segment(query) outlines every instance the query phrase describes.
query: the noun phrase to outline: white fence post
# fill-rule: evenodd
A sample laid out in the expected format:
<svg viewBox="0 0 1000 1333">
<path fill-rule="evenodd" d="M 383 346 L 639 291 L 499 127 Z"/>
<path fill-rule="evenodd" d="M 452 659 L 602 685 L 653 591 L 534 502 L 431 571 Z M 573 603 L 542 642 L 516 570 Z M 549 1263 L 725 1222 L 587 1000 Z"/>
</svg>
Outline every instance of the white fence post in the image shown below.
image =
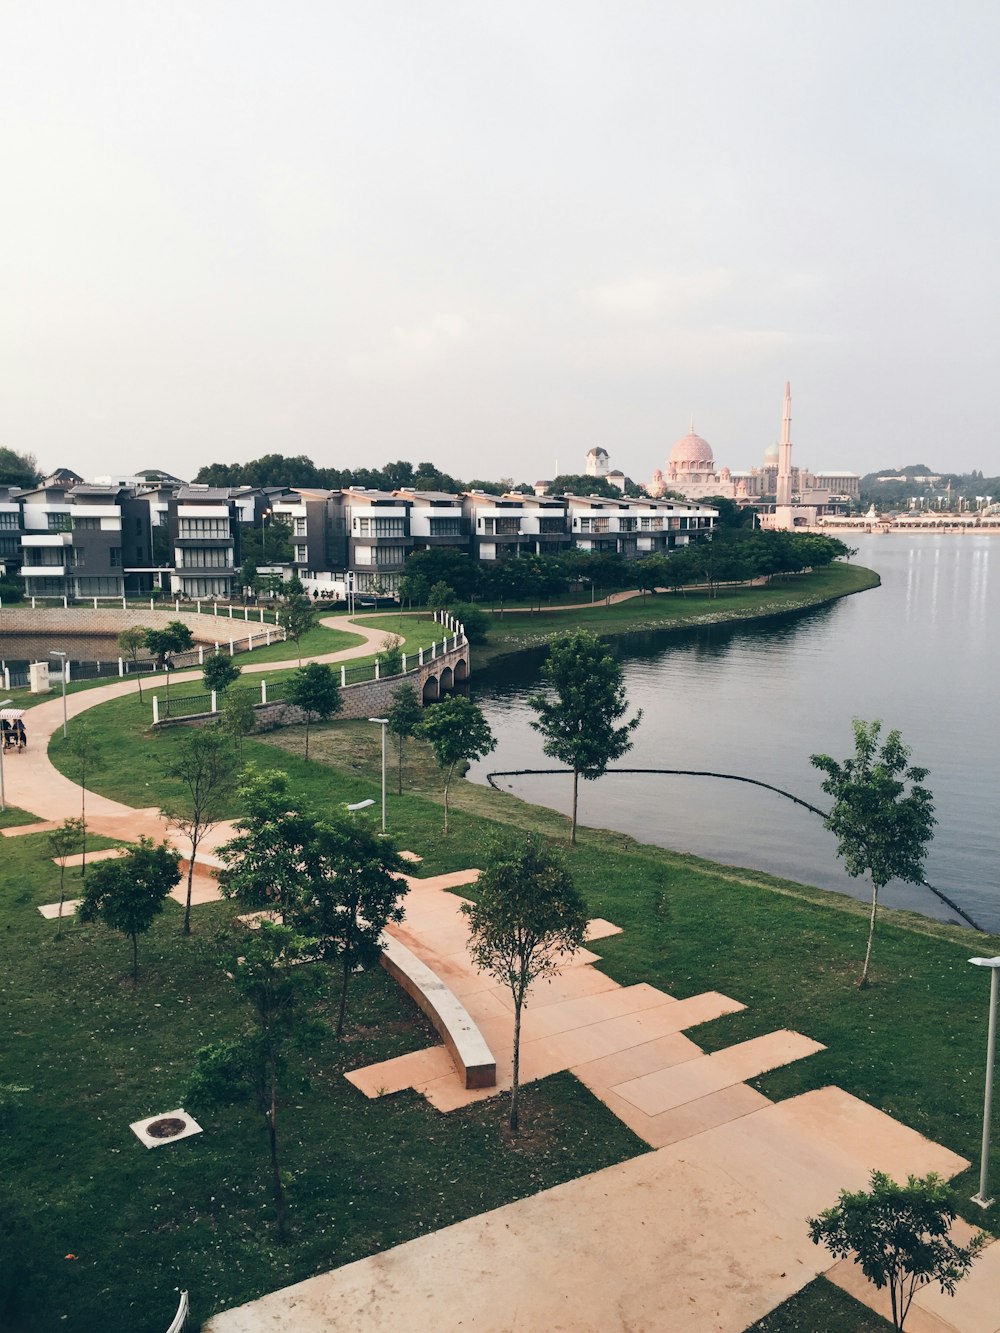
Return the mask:
<svg viewBox="0 0 1000 1333">
<path fill-rule="evenodd" d="M 244 607 L 244 618 L 245 622 L 248 621 L 249 617 L 248 608 Z"/>
<path fill-rule="evenodd" d="M 151 596 L 150 601 L 150 610 L 152 611 L 154 608 L 154 600 Z"/>
<path fill-rule="evenodd" d="M 10 690 L 10 670 L 5 664 L 3 668 L 4 686 L 5 692 Z"/>
<path fill-rule="evenodd" d="M 213 714 L 218 711 L 217 704 L 217 691 L 213 689 L 210 692 L 210 698 L 211 702 L 210 706 L 210 710 Z"/>
<path fill-rule="evenodd" d="M 213 612 L 214 616 L 218 617 L 218 602 L 214 600 L 213 605 Z"/>
<path fill-rule="evenodd" d="M 233 609 L 232 605 L 229 605 L 228 610 L 229 614 L 229 618 L 232 619 L 233 617 Z"/>
<path fill-rule="evenodd" d="M 125 674 L 124 664 L 123 660 L 121 656 L 119 656 L 118 661 L 118 671 L 119 677 L 123 677 Z"/>
<path fill-rule="evenodd" d="M 347 683 L 346 676 L 346 667 L 343 665 L 341 665 L 341 687 L 345 687 Z"/>
<path fill-rule="evenodd" d="M 122 599 L 122 608 L 123 610 L 127 609 L 126 597 L 123 594 Z"/>
<path fill-rule="evenodd" d="M 421 647 L 418 652 L 418 665 L 423 667 L 424 663 L 424 649 Z"/>
<path fill-rule="evenodd" d="M 70 660 L 67 656 L 64 660 L 64 664 L 63 673 L 66 684 L 71 683 L 71 671 Z"/>
<path fill-rule="evenodd" d="M 259 610 L 259 620 L 262 625 L 264 622 L 264 611 L 262 606 Z"/>
<path fill-rule="evenodd" d="M 201 614 L 201 601 L 199 598 L 196 602 L 196 608 L 199 615 Z"/>
<path fill-rule="evenodd" d="M 216 654 L 220 651 L 220 645 L 219 641 L 215 641 L 214 649 Z"/>
<path fill-rule="evenodd" d="M 266 643 L 268 647 L 271 643 L 271 631 L 269 628 L 266 632 Z"/>
<path fill-rule="evenodd" d="M 68 599 L 66 595 L 62 597 L 64 609 L 68 609 Z"/>
<path fill-rule="evenodd" d="M 262 679 L 261 684 L 261 704 L 267 704 L 267 684 L 266 680 Z"/>
<path fill-rule="evenodd" d="M 179 597 L 175 599 L 175 612 L 179 612 L 180 608 L 179 601 Z"/>
<path fill-rule="evenodd" d="M 153 721 L 154 725 L 158 725 L 160 720 L 159 715 L 159 703 L 158 696 L 154 695 L 152 700 L 153 716 Z"/>
<path fill-rule="evenodd" d="M 376 681 L 380 679 L 380 662 L 376 659 L 374 666 L 374 678 Z"/>
<path fill-rule="evenodd" d="M 230 657 L 234 656 L 234 641 L 230 638 L 229 645 L 229 649 Z"/>
<path fill-rule="evenodd" d="M 403 652 L 402 657 L 402 673 L 406 675 L 407 669 L 407 654 Z"/>
<path fill-rule="evenodd" d="M 98 610 L 98 600 L 95 596 L 93 599 L 93 604 L 94 610 Z"/>
</svg>

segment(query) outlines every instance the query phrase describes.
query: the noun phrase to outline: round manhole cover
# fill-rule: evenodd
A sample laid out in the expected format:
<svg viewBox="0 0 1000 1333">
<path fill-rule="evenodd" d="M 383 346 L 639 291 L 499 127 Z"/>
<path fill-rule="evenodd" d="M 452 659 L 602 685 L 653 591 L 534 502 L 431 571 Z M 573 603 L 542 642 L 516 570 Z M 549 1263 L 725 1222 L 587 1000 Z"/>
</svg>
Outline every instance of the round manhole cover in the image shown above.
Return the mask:
<svg viewBox="0 0 1000 1333">
<path fill-rule="evenodd" d="M 146 1128 L 146 1133 L 153 1138 L 164 1139 L 175 1137 L 183 1132 L 187 1126 L 185 1120 L 175 1117 L 165 1117 L 152 1122 Z"/>
</svg>

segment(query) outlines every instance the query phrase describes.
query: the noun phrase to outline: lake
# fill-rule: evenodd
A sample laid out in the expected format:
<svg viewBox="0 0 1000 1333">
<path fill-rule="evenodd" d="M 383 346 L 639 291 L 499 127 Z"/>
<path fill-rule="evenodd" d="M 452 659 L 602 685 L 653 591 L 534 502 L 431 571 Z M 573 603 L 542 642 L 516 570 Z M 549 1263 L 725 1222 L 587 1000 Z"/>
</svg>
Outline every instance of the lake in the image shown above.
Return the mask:
<svg viewBox="0 0 1000 1333">
<path fill-rule="evenodd" d="M 886 729 L 897 727 L 913 752 L 911 762 L 927 768 L 939 822 L 926 864 L 926 877 L 990 930 L 1000 930 L 1000 785 L 997 768 L 1000 702 L 993 675 L 1000 647 L 1000 542 L 994 537 L 892 534 L 849 538 L 858 548 L 857 561 L 879 572 L 883 586 L 807 612 L 747 625 L 632 635 L 615 643 L 631 705 L 644 711 L 626 766 L 702 769 L 759 778 L 825 809 L 830 806 L 808 757 L 822 752 L 843 760 L 853 752 L 851 718 L 882 719 Z M 650 775 L 609 776 L 580 786 L 580 821 L 724 863 L 744 866 L 868 898 L 868 880 L 852 880 L 839 868 L 835 840 L 817 816 L 770 792 L 721 779 Z M 476 782 L 493 770 L 554 766 L 542 753 L 542 738 L 530 728 L 526 694 L 538 684 L 542 652 L 512 658 L 476 678 L 476 693 L 499 739 L 496 751 L 469 773 Z M 503 781 L 525 799 L 569 812 L 571 778 L 539 776 Z M 941 919 L 956 919 L 952 912 L 921 887 L 893 883 L 883 892 L 886 905 L 912 908 Z"/>
</svg>

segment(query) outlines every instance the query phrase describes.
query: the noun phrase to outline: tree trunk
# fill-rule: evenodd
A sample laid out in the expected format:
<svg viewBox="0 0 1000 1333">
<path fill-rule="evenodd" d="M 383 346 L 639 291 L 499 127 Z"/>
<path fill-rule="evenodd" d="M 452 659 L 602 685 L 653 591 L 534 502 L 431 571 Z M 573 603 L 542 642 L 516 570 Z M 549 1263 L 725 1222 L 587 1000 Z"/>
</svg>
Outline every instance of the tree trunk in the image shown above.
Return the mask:
<svg viewBox="0 0 1000 1333">
<path fill-rule="evenodd" d="M 862 988 L 867 987 L 869 980 L 869 972 L 875 931 L 878 906 L 879 885 L 873 882 L 873 890 L 869 932 L 863 970 L 858 985 Z"/>
<path fill-rule="evenodd" d="M 579 774 L 578 770 L 574 769 L 573 776 L 572 819 L 571 838 L 571 844 L 576 845 L 578 801 L 578 788 Z"/>
<path fill-rule="evenodd" d="M 133 967 L 132 972 L 133 988 L 137 988 L 138 976 L 137 932 L 131 932 L 133 959 Z"/>
<path fill-rule="evenodd" d="M 515 1015 L 513 1057 L 513 1073 L 510 1115 L 510 1128 L 512 1133 L 517 1133 L 519 1129 L 519 1048 L 523 997 L 518 996 L 515 1000 Z"/>
<path fill-rule="evenodd" d="M 344 1028 L 348 987 L 350 975 L 350 965 L 345 961 L 343 965 L 343 976 L 339 1007 L 336 1035 L 338 1039 L 342 1037 Z"/>
<path fill-rule="evenodd" d="M 138 690 L 140 701 L 143 699 L 142 688 L 141 674 L 138 670 L 137 665 L 137 660 L 133 658 L 133 665 L 136 669 L 137 675 Z"/>
<path fill-rule="evenodd" d="M 444 833 L 447 837 L 449 833 L 449 794 L 450 784 L 454 768 L 454 763 L 449 769 L 444 791 Z"/>
<path fill-rule="evenodd" d="M 276 1211 L 276 1221 L 279 1234 L 284 1233 L 285 1219 L 285 1201 L 280 1169 L 277 1129 L 277 1075 L 272 1061 L 270 1081 L 271 1100 L 267 1118 L 272 1174 L 272 1188 Z"/>
<path fill-rule="evenodd" d="M 58 918 L 58 924 L 56 938 L 61 938 L 61 930 L 63 913 L 64 895 L 65 862 L 66 858 L 64 854 L 60 859 L 60 894 Z"/>
<path fill-rule="evenodd" d="M 82 839 L 81 846 L 82 850 L 81 879 L 85 881 L 86 871 L 86 840 L 85 805 L 86 790 L 84 773 L 81 785 L 81 807 Z"/>
<path fill-rule="evenodd" d="M 404 739 L 401 734 L 398 738 L 398 795 L 402 796 L 403 787 L 402 783 L 403 779 L 403 747 Z"/>
<path fill-rule="evenodd" d="M 305 758 L 308 762 L 309 752 L 309 714 L 307 711 L 305 725 Z"/>
<path fill-rule="evenodd" d="M 191 932 L 191 914 L 194 864 L 197 848 L 200 841 L 200 832 L 194 831 L 191 837 L 191 852 L 187 880 L 187 890 L 183 933 L 188 936 Z"/>
</svg>

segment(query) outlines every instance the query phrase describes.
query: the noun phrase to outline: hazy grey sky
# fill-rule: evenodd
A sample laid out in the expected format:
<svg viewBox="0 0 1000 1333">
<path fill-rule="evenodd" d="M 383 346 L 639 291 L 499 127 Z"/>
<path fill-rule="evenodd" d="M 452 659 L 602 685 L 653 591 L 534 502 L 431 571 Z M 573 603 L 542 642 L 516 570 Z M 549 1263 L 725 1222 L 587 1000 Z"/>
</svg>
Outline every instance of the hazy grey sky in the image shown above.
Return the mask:
<svg viewBox="0 0 1000 1333">
<path fill-rule="evenodd" d="M 0 442 L 87 474 L 156 464 L 189 476 L 203 463 L 302 451 L 326 466 L 429 459 L 462 476 L 538 477 L 581 468 L 586 449 L 601 443 L 619 468 L 645 480 L 694 418 L 722 465 L 754 465 L 779 431 L 784 380 L 791 379 L 797 463 L 857 470 L 920 461 L 941 469 L 1000 471 L 998 412 L 998 6 L 902 0 L 469 1 L 7 0 L 0 12 Z"/>
</svg>

